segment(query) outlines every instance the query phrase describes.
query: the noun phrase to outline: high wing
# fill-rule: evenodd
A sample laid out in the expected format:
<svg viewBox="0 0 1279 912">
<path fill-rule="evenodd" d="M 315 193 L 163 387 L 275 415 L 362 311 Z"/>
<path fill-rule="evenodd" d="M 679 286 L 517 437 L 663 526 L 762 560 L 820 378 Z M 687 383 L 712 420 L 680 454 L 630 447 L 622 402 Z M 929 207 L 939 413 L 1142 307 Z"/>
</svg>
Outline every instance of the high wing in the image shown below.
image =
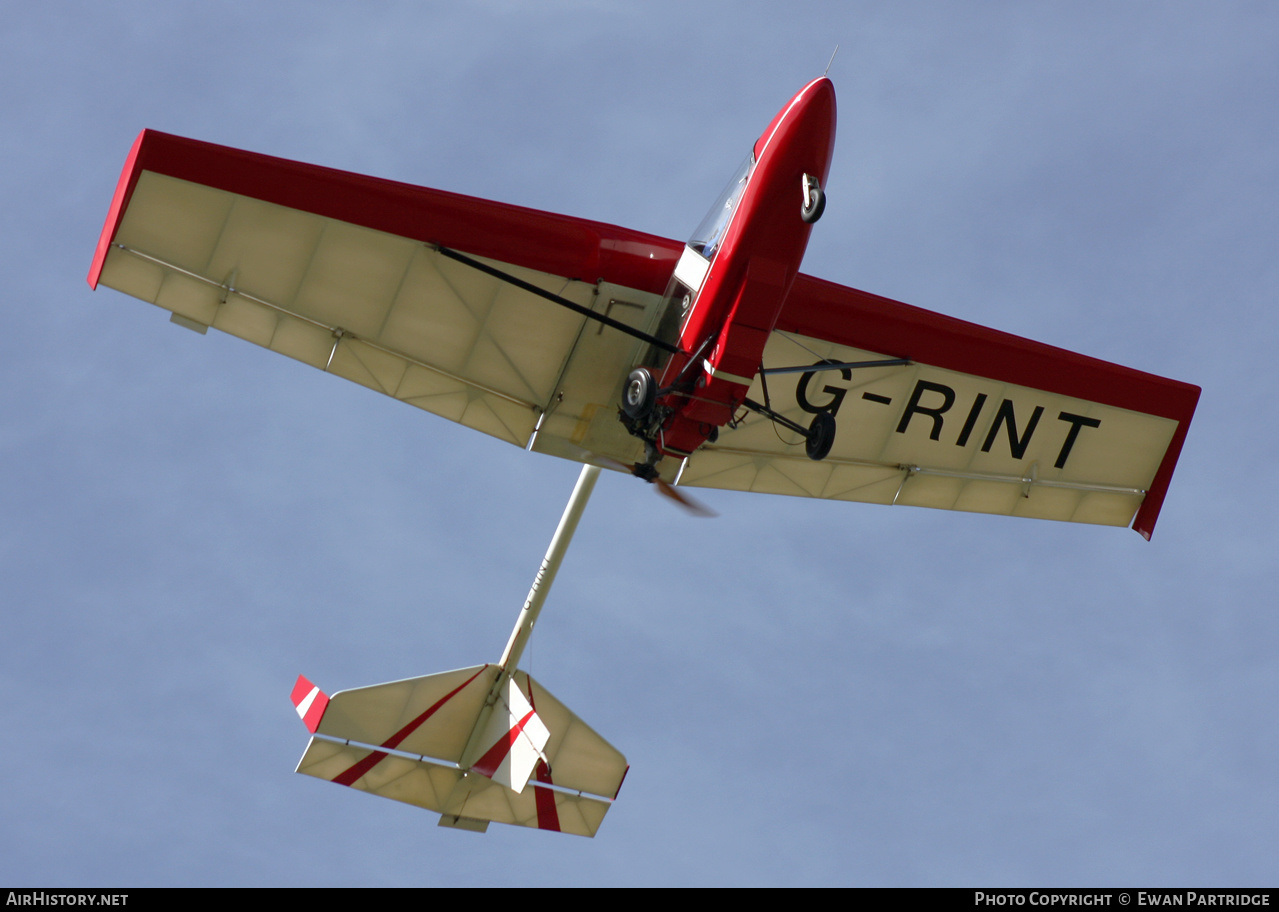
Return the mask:
<svg viewBox="0 0 1279 912">
<path fill-rule="evenodd" d="M 803 437 L 753 413 L 689 458 L 679 484 L 890 504 L 897 504 L 1125 526 L 1150 538 L 1200 393 L 1199 388 L 1062 350 L 800 274 L 765 349 L 764 369 L 870 362 L 872 366 L 760 374 L 748 395 L 805 428 L 822 410 L 835 417 L 837 430 L 830 454 L 820 462 L 806 457 Z"/>
<path fill-rule="evenodd" d="M 683 245 L 621 228 L 236 150 L 147 130 L 140 134 L 125 164 L 88 278 L 172 311 L 172 321 L 201 332 L 216 328 L 520 446 L 580 458 L 583 451 L 626 463 L 638 459 L 643 447 L 615 419 L 621 383 L 647 344 L 440 252 L 445 247 L 531 285 L 642 331 L 656 324 L 659 299 Z"/>
<path fill-rule="evenodd" d="M 280 159 L 144 130 L 126 161 L 88 278 L 171 310 L 173 322 L 203 332 L 212 326 L 522 447 L 612 467 L 640 460 L 643 446 L 616 419 L 623 381 L 648 344 L 529 291 L 537 288 L 645 333 L 654 331 L 662 292 L 684 247 L 678 242 L 617 227 Z M 818 463 L 805 457 L 802 437 L 750 413 L 683 464 L 679 484 L 1124 525 L 1150 537 L 1198 398 L 1198 388 L 1057 349 L 800 274 L 796 280 L 765 351 L 764 368 L 906 359 L 906 365 L 760 375 L 748 395 L 805 427 L 819 411 L 835 416 L 838 429 L 830 455 Z M 447 256 L 450 250 L 523 283 L 525 288 Z"/>
</svg>

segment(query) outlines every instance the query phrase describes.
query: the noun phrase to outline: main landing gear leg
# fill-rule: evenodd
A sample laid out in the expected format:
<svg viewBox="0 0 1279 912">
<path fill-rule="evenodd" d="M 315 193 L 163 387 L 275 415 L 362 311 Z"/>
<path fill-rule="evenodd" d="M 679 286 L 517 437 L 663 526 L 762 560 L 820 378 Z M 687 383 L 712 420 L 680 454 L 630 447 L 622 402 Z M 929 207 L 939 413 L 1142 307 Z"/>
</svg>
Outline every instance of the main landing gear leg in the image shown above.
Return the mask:
<svg viewBox="0 0 1279 912">
<path fill-rule="evenodd" d="M 832 447 L 836 433 L 835 419 L 828 411 L 818 412 L 808 428 L 806 428 L 766 406 L 747 398 L 741 403 L 748 409 L 764 416 L 776 424 L 786 428 L 804 437 L 806 453 L 811 460 L 820 461 L 828 455 Z"/>
</svg>

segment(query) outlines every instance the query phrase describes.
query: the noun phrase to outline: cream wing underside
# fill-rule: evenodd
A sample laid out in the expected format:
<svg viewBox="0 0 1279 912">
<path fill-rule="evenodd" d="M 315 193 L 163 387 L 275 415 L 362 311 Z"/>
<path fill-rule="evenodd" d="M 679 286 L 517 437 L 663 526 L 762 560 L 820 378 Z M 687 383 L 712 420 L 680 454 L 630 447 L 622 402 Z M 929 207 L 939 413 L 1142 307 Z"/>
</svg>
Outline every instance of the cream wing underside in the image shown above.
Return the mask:
<svg viewBox="0 0 1279 912">
<path fill-rule="evenodd" d="M 583 451 L 623 462 L 635 461 L 643 447 L 622 428 L 615 414 L 623 380 L 647 344 L 447 257 L 422 242 L 155 173 L 141 174 L 104 262 L 99 282 L 173 312 L 174 321 L 195 330 L 218 329 L 516 445 L 579 459 Z M 657 318 L 658 295 L 603 282 L 592 284 L 485 259 L 489 265 L 641 331 L 650 331 Z"/>
</svg>

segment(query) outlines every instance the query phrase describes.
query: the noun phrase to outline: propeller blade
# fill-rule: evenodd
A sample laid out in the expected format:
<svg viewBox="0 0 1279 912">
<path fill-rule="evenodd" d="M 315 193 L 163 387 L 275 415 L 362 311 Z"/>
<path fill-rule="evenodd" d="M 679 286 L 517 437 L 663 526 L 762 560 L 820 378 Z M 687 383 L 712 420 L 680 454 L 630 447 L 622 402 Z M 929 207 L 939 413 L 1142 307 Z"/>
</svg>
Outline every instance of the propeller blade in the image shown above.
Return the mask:
<svg viewBox="0 0 1279 912">
<path fill-rule="evenodd" d="M 692 497 L 683 493 L 659 477 L 652 480 L 659 493 L 678 504 L 692 515 L 703 517 L 717 517 L 718 513 Z M 585 462 L 593 462 L 602 466 L 640 477 L 636 471 L 636 466 L 624 463 L 617 459 L 597 454 L 593 454 L 581 448 L 579 457 Z"/>
<path fill-rule="evenodd" d="M 659 492 L 677 503 L 692 515 L 711 518 L 719 516 L 716 512 L 699 501 L 679 491 L 673 486 L 659 478 L 655 482 Z"/>
</svg>

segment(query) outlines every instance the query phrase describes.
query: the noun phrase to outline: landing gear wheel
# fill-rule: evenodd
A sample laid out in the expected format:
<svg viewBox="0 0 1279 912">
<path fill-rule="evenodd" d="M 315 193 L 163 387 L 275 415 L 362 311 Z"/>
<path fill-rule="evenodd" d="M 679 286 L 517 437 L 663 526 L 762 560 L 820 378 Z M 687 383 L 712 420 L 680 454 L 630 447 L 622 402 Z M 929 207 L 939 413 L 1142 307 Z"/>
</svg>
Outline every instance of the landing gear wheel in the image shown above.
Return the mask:
<svg viewBox="0 0 1279 912">
<path fill-rule="evenodd" d="M 801 218 L 805 223 L 810 224 L 816 223 L 821 217 L 824 211 L 825 203 L 825 195 L 816 178 L 804 173 L 802 180 L 803 202 L 801 213 Z"/>
<path fill-rule="evenodd" d="M 638 367 L 629 373 L 623 394 L 622 410 L 630 418 L 638 420 L 647 417 L 652 411 L 656 397 L 656 384 L 650 371 L 644 367 Z"/>
<path fill-rule="evenodd" d="M 828 411 L 818 412 L 810 426 L 805 446 L 807 456 L 814 461 L 820 461 L 828 455 L 832 447 L 836 432 L 835 420 Z"/>
</svg>

